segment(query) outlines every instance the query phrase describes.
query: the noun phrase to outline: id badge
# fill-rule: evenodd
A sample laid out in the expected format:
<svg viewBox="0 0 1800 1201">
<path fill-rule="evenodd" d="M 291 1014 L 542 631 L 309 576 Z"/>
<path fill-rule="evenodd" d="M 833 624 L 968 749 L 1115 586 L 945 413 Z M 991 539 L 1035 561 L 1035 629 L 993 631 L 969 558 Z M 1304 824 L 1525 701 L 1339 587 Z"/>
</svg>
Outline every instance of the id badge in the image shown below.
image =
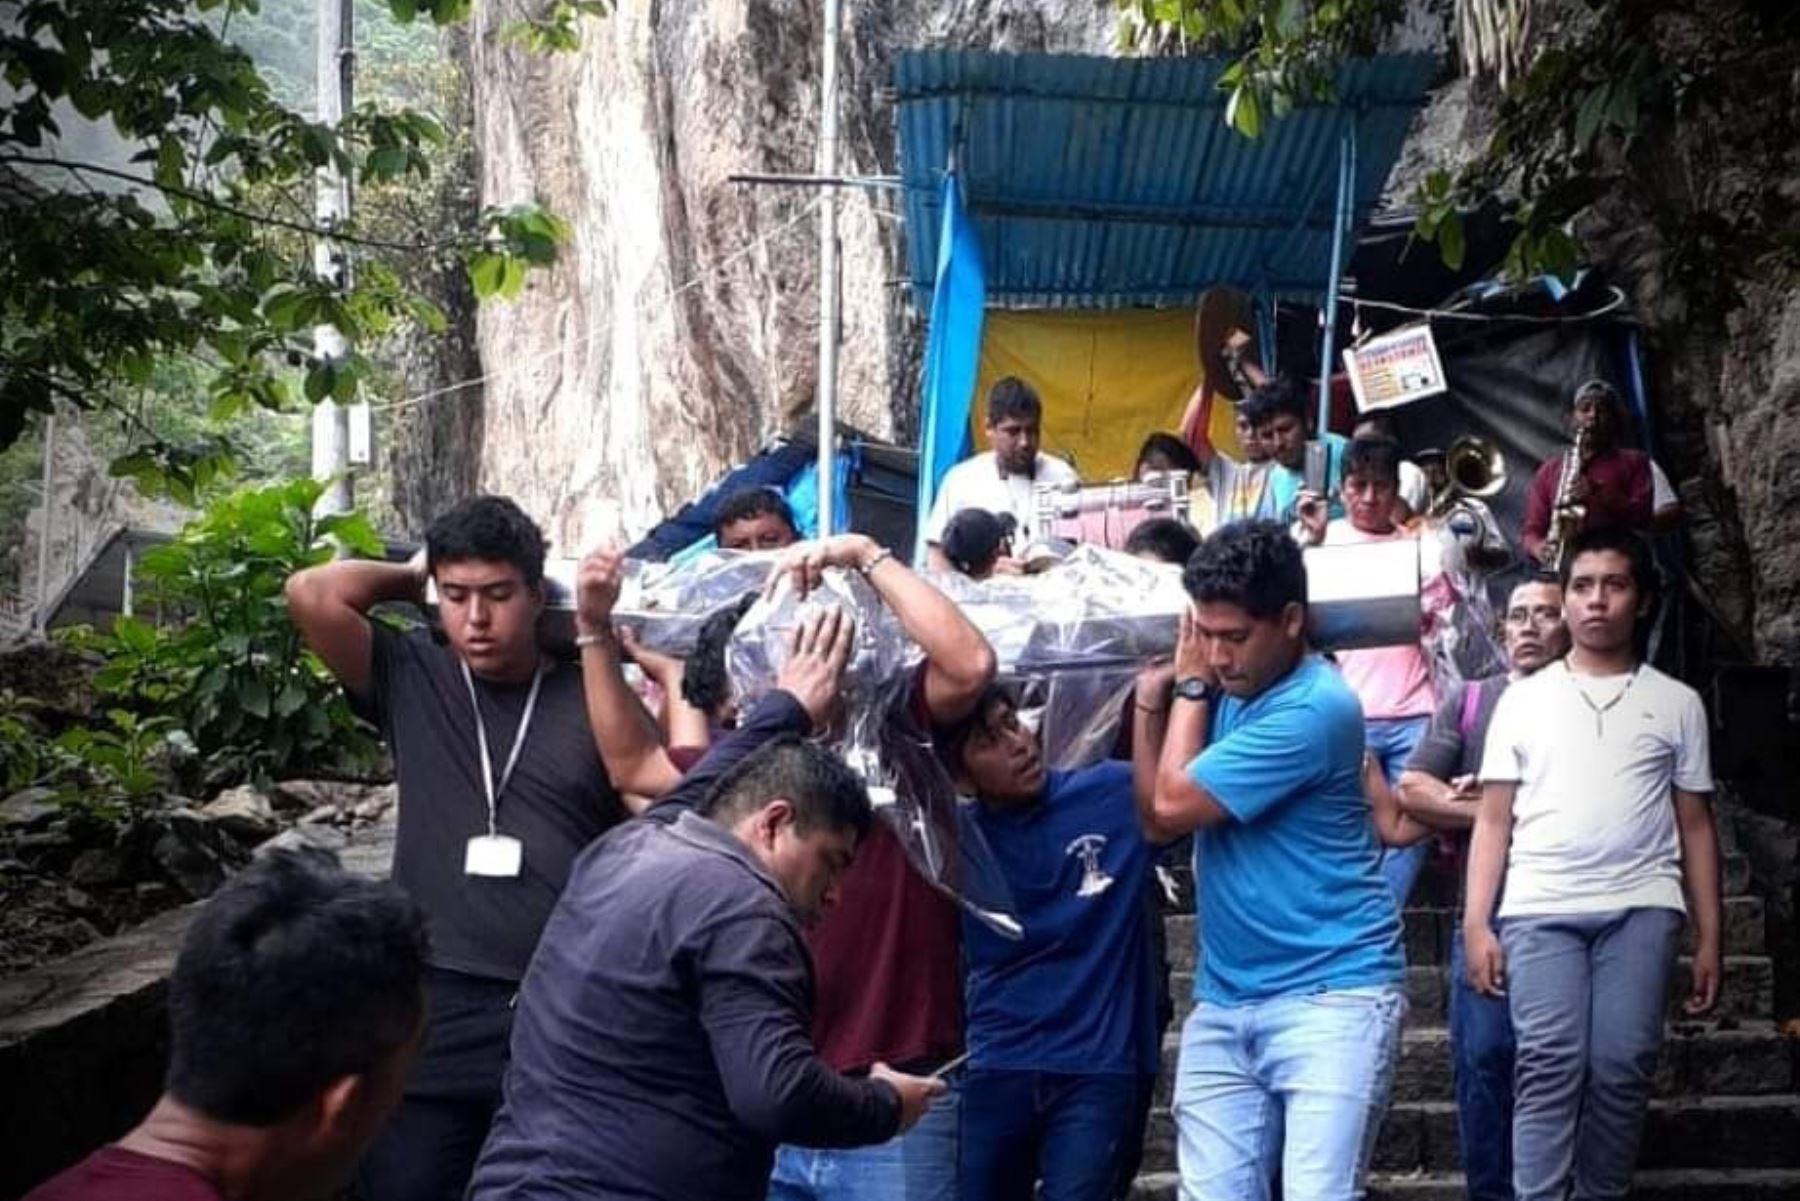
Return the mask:
<svg viewBox="0 0 1800 1201">
<path fill-rule="evenodd" d="M 470 838 L 466 846 L 465 863 L 465 875 L 502 878 L 517 878 L 522 870 L 522 843 L 518 838 L 505 835 L 482 835 Z"/>
</svg>

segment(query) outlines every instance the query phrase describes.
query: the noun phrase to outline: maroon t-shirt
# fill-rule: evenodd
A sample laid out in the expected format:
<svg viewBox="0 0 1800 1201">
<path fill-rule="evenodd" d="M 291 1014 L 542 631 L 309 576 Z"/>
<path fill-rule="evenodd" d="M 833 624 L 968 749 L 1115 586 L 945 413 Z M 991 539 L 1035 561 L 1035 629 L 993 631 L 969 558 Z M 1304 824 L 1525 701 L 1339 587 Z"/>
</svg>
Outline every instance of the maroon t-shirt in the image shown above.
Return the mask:
<svg viewBox="0 0 1800 1201">
<path fill-rule="evenodd" d="M 25 1201 L 223 1201 L 222 1195 L 211 1181 L 186 1165 L 113 1146 L 104 1147 L 26 1195 Z"/>
<path fill-rule="evenodd" d="M 1620 448 L 1594 455 L 1580 472 L 1587 482 L 1587 495 L 1580 503 L 1586 507 L 1582 530 L 1611 527 L 1646 530 L 1652 523 L 1653 475 L 1648 457 L 1640 451 Z M 1563 456 L 1559 454 L 1542 464 L 1531 482 L 1521 533 L 1528 552 L 1546 537 L 1553 516 L 1552 509 L 1562 470 Z"/>
<path fill-rule="evenodd" d="M 942 1062 L 961 1054 L 963 1037 L 960 919 L 954 903 L 920 876 L 892 828 L 879 816 L 840 884 L 837 903 L 806 936 L 815 964 L 816 992 L 813 1033 L 820 1057 L 838 1072 L 859 1072 L 879 1061 L 895 1066 Z M 931 757 L 922 664 L 901 710 L 893 718 L 884 750 L 903 780 L 937 769 Z M 921 805 L 934 804 L 923 787 L 916 789 Z M 935 798 L 954 806 L 953 796 Z"/>
</svg>

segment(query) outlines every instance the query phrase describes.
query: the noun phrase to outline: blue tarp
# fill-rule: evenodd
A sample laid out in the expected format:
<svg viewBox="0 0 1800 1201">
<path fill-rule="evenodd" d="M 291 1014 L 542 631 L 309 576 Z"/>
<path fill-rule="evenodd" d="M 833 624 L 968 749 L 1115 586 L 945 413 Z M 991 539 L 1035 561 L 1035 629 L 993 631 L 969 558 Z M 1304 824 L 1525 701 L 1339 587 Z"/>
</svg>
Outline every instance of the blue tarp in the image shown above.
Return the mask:
<svg viewBox="0 0 1800 1201">
<path fill-rule="evenodd" d="M 938 256 L 925 354 L 921 403 L 922 427 L 918 475 L 917 532 L 914 551 L 915 563 L 924 561 L 925 521 L 945 471 L 970 453 L 970 409 L 976 384 L 983 329 L 986 294 L 982 253 L 977 233 L 964 208 L 959 177 L 954 171 L 947 173 L 943 185 Z"/>
</svg>

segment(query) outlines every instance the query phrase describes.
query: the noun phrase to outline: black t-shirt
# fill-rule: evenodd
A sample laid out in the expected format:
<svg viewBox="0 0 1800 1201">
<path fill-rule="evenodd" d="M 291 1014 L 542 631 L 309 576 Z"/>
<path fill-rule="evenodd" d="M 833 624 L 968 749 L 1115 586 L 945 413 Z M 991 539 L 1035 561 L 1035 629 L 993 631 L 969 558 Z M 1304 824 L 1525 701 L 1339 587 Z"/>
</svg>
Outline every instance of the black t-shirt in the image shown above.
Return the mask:
<svg viewBox="0 0 1800 1201">
<path fill-rule="evenodd" d="M 475 722 L 458 657 L 424 631 L 402 634 L 374 626 L 371 696 L 355 699 L 358 710 L 385 733 L 395 760 L 399 799 L 393 878 L 420 904 L 428 919 L 434 966 L 513 982 L 520 980 L 577 855 L 588 843 L 629 816 L 599 758 L 585 712 L 580 668 L 569 662 L 549 662 L 518 763 L 498 801 L 498 832 L 523 842 L 523 866 L 518 878 L 471 877 L 464 870 L 467 840 L 487 831 L 487 811 Z M 474 677 L 496 783 L 500 780 L 531 685 L 499 685 Z"/>
</svg>

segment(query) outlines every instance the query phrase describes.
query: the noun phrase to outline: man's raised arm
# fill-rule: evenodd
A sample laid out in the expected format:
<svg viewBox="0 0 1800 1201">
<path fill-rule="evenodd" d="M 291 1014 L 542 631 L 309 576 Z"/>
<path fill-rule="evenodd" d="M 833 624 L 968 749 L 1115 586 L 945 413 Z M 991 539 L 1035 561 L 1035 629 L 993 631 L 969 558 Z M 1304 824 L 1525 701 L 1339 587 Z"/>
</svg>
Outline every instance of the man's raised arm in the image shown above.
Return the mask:
<svg viewBox="0 0 1800 1201">
<path fill-rule="evenodd" d="M 308 646 L 321 657 L 348 692 L 366 698 L 371 690 L 373 634 L 367 614 L 377 604 L 392 601 L 423 602 L 426 573 L 423 552 L 405 564 L 355 560 L 343 560 L 304 569 L 289 577 L 284 590 L 290 616 Z"/>
<path fill-rule="evenodd" d="M 908 636 L 920 646 L 926 656 L 925 701 L 933 724 L 946 725 L 967 716 L 996 673 L 996 657 L 987 640 L 950 599 L 872 539 L 861 534 L 848 534 L 794 546 L 772 574 L 771 586 L 785 574 L 803 594 L 818 585 L 827 566 L 858 570 L 894 613 Z"/>
</svg>

